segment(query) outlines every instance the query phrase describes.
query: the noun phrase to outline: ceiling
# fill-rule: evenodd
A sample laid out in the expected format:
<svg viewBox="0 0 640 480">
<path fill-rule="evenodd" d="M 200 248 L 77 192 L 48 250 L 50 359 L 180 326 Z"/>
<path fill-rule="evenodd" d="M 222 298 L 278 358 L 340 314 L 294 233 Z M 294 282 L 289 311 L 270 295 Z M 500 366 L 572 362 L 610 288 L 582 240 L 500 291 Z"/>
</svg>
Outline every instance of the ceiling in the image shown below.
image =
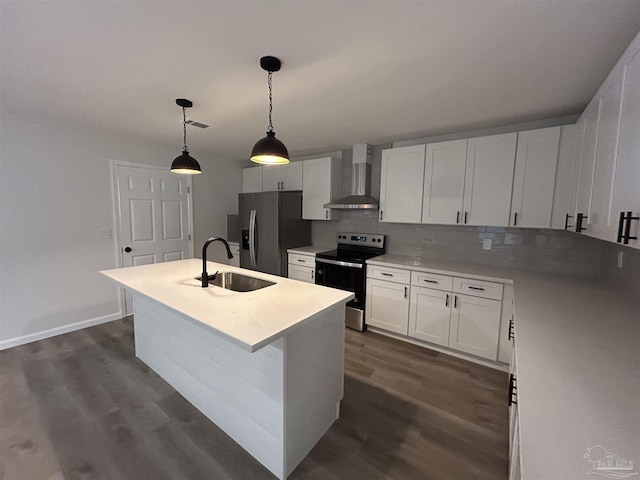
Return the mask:
<svg viewBox="0 0 640 480">
<path fill-rule="evenodd" d="M 174 100 L 182 96 L 195 102 L 187 117 L 212 126 L 206 129 L 188 127 L 188 144 L 192 154 L 204 164 L 218 157 L 246 160 L 254 143 L 267 131 L 267 75 L 259 66 L 259 57 L 271 54 L 282 59 L 282 71 L 273 74 L 273 122 L 276 133 L 294 155 L 333 150 L 358 143 L 379 143 L 563 116 L 580 113 L 640 28 L 640 0 L 358 0 L 134 1 L 0 0 L 0 107 L 3 113 L 96 126 L 175 146 L 177 156 L 182 142 L 182 112 Z"/>
</svg>

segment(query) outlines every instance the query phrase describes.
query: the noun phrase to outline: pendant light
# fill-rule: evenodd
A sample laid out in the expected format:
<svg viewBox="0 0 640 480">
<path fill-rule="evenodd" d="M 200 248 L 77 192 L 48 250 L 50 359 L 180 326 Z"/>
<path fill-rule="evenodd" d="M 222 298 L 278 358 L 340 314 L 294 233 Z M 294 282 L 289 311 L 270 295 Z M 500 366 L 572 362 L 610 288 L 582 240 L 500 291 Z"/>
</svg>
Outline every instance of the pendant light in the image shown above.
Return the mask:
<svg viewBox="0 0 640 480">
<path fill-rule="evenodd" d="M 186 142 L 186 108 L 190 108 L 194 105 L 190 100 L 184 99 L 176 99 L 176 104 L 182 108 L 183 112 L 183 142 L 184 144 L 182 154 L 174 159 L 171 165 L 171 172 L 181 174 L 201 174 L 201 168 L 197 160 L 190 156 L 189 153 Z"/>
<path fill-rule="evenodd" d="M 284 164 L 289 163 L 289 155 L 286 147 L 281 141 L 275 138 L 275 134 L 272 123 L 272 73 L 279 71 L 281 67 L 281 63 L 278 58 L 271 56 L 265 56 L 260 59 L 260 65 L 262 69 L 268 72 L 269 107 L 268 118 L 269 119 L 268 130 L 265 137 L 259 140 L 254 146 L 251 153 L 251 161 L 261 164 L 273 165 L 274 164 Z"/>
</svg>

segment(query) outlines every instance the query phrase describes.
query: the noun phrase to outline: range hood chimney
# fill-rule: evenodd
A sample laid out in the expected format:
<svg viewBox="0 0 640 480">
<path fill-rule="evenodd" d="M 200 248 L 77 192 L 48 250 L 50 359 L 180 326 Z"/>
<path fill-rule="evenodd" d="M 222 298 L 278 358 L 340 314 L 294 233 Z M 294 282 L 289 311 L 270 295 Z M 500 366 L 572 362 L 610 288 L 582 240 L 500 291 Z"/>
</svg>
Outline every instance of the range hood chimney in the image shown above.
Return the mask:
<svg viewBox="0 0 640 480">
<path fill-rule="evenodd" d="M 372 146 L 368 144 L 359 144 L 353 146 L 352 164 L 352 180 L 351 195 L 324 205 L 324 208 L 337 209 L 378 209 L 378 200 L 370 196 L 370 187 L 371 173 L 370 169 L 371 163 Z"/>
</svg>

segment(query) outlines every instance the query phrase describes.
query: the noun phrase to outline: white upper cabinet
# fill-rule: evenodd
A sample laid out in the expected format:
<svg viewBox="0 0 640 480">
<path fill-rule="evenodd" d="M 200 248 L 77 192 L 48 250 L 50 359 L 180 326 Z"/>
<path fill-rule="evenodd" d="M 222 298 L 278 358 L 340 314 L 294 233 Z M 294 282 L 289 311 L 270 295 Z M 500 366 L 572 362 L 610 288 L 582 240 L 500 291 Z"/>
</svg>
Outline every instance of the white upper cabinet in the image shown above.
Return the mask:
<svg viewBox="0 0 640 480">
<path fill-rule="evenodd" d="M 552 211 L 560 135 L 560 127 L 547 128 L 520 132 L 518 134 L 511 209 L 510 226 L 525 227 L 550 228 L 551 224 L 551 215 Z"/>
<path fill-rule="evenodd" d="M 303 186 L 303 162 L 290 162 L 289 164 L 281 165 L 266 165 L 263 167 L 263 182 L 262 191 L 291 190 L 302 190 Z"/>
<path fill-rule="evenodd" d="M 303 161 L 303 185 L 302 187 L 303 195 L 302 218 L 308 220 L 332 220 L 336 215 L 333 210 L 325 208 L 324 205 L 333 201 L 340 197 L 341 193 L 342 178 L 341 163 L 338 159 L 329 157 Z"/>
<path fill-rule="evenodd" d="M 640 217 L 640 35 L 634 43 L 635 47 L 628 53 L 629 60 L 625 62 L 625 67 L 618 149 L 616 168 L 617 172 L 614 185 L 612 214 L 618 223 L 620 216 L 620 212 L 631 212 L 632 217 Z M 628 225 L 629 236 L 637 239 L 627 241 L 630 246 L 640 249 L 640 220 L 627 221 L 622 225 L 623 229 L 621 233 L 625 233 Z M 618 232 L 614 232 L 617 241 Z M 622 238 L 621 243 L 626 243 Z"/>
<path fill-rule="evenodd" d="M 591 198 L 593 183 L 593 178 L 597 140 L 598 125 L 599 101 L 592 101 L 587 107 L 579 119 L 583 129 L 581 151 L 581 162 L 576 211 L 576 215 L 582 215 L 588 217 L 583 223 L 583 228 L 587 227 L 588 218 L 590 216 Z M 574 218 L 574 225 L 577 225 L 578 218 Z"/>
<path fill-rule="evenodd" d="M 244 168 L 242 174 L 243 175 L 242 179 L 243 193 L 248 193 L 261 192 L 263 188 L 263 168 L 260 166 L 254 167 Z"/>
<path fill-rule="evenodd" d="M 615 223 L 617 219 L 613 219 L 611 207 L 618 137 L 623 78 L 623 69 L 615 69 L 599 92 L 598 125 L 592 189 L 588 223 L 589 227 L 589 235 L 604 239 L 611 239 L 609 233 L 612 226 L 615 230 Z"/>
<path fill-rule="evenodd" d="M 569 230 L 572 228 L 577 200 L 577 194 L 579 178 L 579 152 L 577 146 L 579 141 L 581 143 L 580 129 L 578 124 L 560 126 L 560 137 L 552 211 L 551 224 L 551 228 Z"/>
<path fill-rule="evenodd" d="M 420 223 L 422 216 L 422 206 L 425 151 L 425 144 L 382 150 L 382 161 L 379 220 L 383 222 L 414 223 Z"/>
<path fill-rule="evenodd" d="M 422 209 L 422 223 L 441 224 L 452 224 L 461 223 L 462 217 L 463 202 L 467 148 L 467 139 L 429 144 L 426 145 L 426 155 L 424 175 L 424 191 Z"/>
<path fill-rule="evenodd" d="M 517 136 L 516 132 L 468 139 L 464 194 L 464 223 L 474 225 L 499 226 L 508 226 L 509 222 Z"/>
</svg>

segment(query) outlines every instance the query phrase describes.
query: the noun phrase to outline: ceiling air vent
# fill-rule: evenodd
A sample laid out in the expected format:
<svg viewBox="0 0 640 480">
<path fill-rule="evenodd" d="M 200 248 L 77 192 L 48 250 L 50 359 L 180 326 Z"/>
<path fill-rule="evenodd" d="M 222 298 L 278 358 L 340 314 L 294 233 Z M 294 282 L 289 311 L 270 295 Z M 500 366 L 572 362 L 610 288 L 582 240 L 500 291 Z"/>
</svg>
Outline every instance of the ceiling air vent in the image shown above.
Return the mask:
<svg viewBox="0 0 640 480">
<path fill-rule="evenodd" d="M 209 127 L 210 126 L 203 123 L 191 120 L 187 120 L 186 123 L 187 124 L 196 127 L 204 129 Z"/>
</svg>

